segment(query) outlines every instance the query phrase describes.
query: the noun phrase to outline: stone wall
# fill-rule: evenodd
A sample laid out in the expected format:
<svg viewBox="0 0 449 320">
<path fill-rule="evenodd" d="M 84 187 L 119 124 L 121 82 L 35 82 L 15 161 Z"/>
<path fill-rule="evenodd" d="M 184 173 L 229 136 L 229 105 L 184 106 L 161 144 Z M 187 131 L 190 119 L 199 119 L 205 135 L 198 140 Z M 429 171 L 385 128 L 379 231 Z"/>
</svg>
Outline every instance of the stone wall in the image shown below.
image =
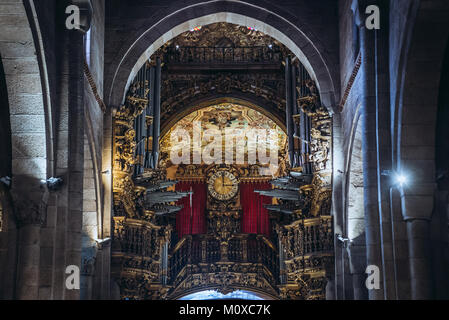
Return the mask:
<svg viewBox="0 0 449 320">
<path fill-rule="evenodd" d="M 440 243 L 447 243 L 447 233 L 441 233 L 441 224 L 447 224 L 436 215 L 439 222 L 432 222 L 434 231 L 430 230 L 425 218 L 420 222 L 407 217 L 407 212 L 419 212 L 430 217 L 433 209 L 431 181 L 435 181 L 433 166 L 435 123 L 430 122 L 436 115 L 435 111 L 442 56 L 441 48 L 445 46 L 448 28 L 439 18 L 446 15 L 446 2 L 430 1 L 377 1 L 383 12 L 382 30 L 374 34 L 364 28 L 364 7 L 369 3 L 362 1 L 340 1 L 340 58 L 342 89 L 343 96 L 354 68 L 353 18 L 350 11 L 351 6 L 359 6 L 362 59 L 362 67 L 355 80 L 342 111 L 341 118 L 342 155 L 344 159 L 345 177 L 333 180 L 351 184 L 352 167 L 358 163 L 356 149 L 351 149 L 356 128 L 362 124 L 363 148 L 363 155 L 369 157 L 364 160 L 365 218 L 367 261 L 363 262 L 364 258 L 351 255 L 345 257 L 344 251 L 337 259 L 336 269 L 341 281 L 339 287 L 337 282 L 337 293 L 349 295 L 343 269 L 345 264 L 377 264 L 384 276 L 381 291 L 369 293 L 371 299 L 414 298 L 418 299 L 436 297 L 432 292 L 432 283 L 437 283 L 441 276 L 435 271 L 431 277 L 429 271 L 438 259 L 436 253 L 433 259 L 429 254 L 430 250 L 417 248 L 429 248 L 431 236 L 436 251 L 447 247 Z M 349 191 L 353 185 L 343 191 L 343 218 L 336 217 L 338 229 L 345 230 L 344 223 L 350 220 L 351 211 L 344 206 L 351 201 Z M 409 185 L 399 187 L 395 181 L 395 174 L 405 174 L 409 179 Z M 414 112 L 425 100 L 427 112 Z M 430 37 L 432 21 L 439 32 Z M 425 50 L 432 48 L 433 54 L 419 53 L 418 48 Z M 359 107 L 363 116 L 357 121 Z M 418 203 L 408 199 L 418 199 Z M 434 10 L 438 10 L 440 14 L 435 14 Z M 410 85 L 414 88 L 407 90 Z M 372 90 L 376 85 L 377 91 Z"/>
</svg>

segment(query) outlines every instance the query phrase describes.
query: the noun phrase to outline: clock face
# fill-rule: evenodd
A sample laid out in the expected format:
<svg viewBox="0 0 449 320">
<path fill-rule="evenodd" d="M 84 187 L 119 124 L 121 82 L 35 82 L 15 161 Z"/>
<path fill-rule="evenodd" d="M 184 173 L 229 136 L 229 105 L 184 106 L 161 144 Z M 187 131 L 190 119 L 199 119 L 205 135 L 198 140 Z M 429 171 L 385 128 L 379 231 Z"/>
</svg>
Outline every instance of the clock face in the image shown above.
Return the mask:
<svg viewBox="0 0 449 320">
<path fill-rule="evenodd" d="M 219 171 L 212 175 L 209 181 L 208 188 L 209 192 L 211 196 L 218 200 L 225 201 L 229 200 L 236 196 L 238 192 L 238 181 L 236 177 L 231 173 L 227 171 Z"/>
</svg>

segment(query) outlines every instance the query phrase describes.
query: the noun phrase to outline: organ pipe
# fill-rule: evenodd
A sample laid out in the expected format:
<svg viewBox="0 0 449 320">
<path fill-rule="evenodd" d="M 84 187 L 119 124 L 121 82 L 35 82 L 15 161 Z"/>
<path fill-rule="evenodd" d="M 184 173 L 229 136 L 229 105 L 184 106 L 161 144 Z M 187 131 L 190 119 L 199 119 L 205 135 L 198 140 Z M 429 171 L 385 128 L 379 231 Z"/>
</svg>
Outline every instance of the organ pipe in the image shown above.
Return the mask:
<svg viewBox="0 0 449 320">
<path fill-rule="evenodd" d="M 153 144 L 152 153 L 153 157 L 152 162 L 152 168 L 156 170 L 158 166 L 159 152 L 159 148 L 160 126 L 161 104 L 161 60 L 159 56 L 156 61 L 155 75 L 154 88 L 154 101 L 153 136 Z"/>
</svg>

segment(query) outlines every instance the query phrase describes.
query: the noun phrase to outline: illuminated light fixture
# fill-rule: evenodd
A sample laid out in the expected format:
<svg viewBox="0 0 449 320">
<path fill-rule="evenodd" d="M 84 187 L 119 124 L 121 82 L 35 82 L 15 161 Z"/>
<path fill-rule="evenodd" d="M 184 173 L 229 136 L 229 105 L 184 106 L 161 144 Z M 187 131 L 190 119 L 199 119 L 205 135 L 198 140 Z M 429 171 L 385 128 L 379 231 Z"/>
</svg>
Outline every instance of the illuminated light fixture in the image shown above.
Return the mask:
<svg viewBox="0 0 449 320">
<path fill-rule="evenodd" d="M 179 48 L 179 45 L 176 45 L 176 50 L 179 50 L 180 46 Z"/>
<path fill-rule="evenodd" d="M 202 28 L 202 26 L 198 26 L 190 30 L 191 32 L 200 31 Z"/>
<path fill-rule="evenodd" d="M 397 184 L 401 186 L 401 187 L 405 184 L 406 184 L 408 179 L 407 178 L 405 175 L 401 174 L 397 174 L 395 178 Z"/>
<path fill-rule="evenodd" d="M 272 49 L 274 47 L 272 46 L 274 45 L 270 44 L 268 45 L 269 49 Z"/>
<path fill-rule="evenodd" d="M 382 176 L 390 176 L 393 184 L 401 187 L 406 184 L 407 184 L 409 179 L 408 178 L 404 173 L 401 173 L 395 172 L 391 170 L 383 170 L 381 173 Z"/>
<path fill-rule="evenodd" d="M 252 31 L 256 31 L 258 30 L 254 27 L 247 27 L 247 29 Z"/>
</svg>

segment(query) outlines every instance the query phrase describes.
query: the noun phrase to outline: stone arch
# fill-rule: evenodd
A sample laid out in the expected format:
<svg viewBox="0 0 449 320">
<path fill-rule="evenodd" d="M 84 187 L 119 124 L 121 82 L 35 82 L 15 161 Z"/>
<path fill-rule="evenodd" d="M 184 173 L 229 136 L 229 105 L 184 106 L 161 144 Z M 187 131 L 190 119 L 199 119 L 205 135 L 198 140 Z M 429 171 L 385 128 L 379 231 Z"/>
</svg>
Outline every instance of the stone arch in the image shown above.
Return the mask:
<svg viewBox="0 0 449 320">
<path fill-rule="evenodd" d="M 9 111 L 8 119 L 10 148 L 10 168 L 7 175 L 11 177 L 10 189 L 1 193 L 8 196 L 8 229 L 5 236 L 7 240 L 6 254 L 0 258 L 1 267 L 7 272 L 1 272 L 3 279 L 1 297 L 7 299 L 17 298 L 22 299 L 37 297 L 39 284 L 39 226 L 45 218 L 49 194 L 45 185 L 47 178 L 53 176 L 52 154 L 53 156 L 51 108 L 48 76 L 44 56 L 43 41 L 33 0 L 12 0 L 0 3 L 0 54 L 6 88 L 5 104 Z"/>
<path fill-rule="evenodd" d="M 44 55 L 42 38 L 33 1 L 25 1 L 13 0 L 0 4 L 0 20 L 2 24 L 0 31 L 0 53 L 5 72 L 5 76 L 7 87 L 10 116 L 12 152 L 12 195 L 16 194 L 16 190 L 29 190 L 29 198 L 34 201 L 41 196 L 32 193 L 41 193 L 41 185 L 53 172 L 51 163 L 52 143 L 49 88 Z"/>
<path fill-rule="evenodd" d="M 298 27 L 285 12 L 279 13 L 277 8 L 268 8 L 242 1 L 220 0 L 212 0 L 198 3 L 178 8 L 174 7 L 155 24 L 147 23 L 138 30 L 139 37 L 131 40 L 123 47 L 113 67 L 112 73 L 106 83 L 106 98 L 109 106 L 118 107 L 123 101 L 126 90 L 134 77 L 143 65 L 157 49 L 169 40 L 184 32 L 189 30 L 198 25 L 205 25 L 217 22 L 228 22 L 237 24 L 254 26 L 260 31 L 274 38 L 284 44 L 296 55 L 312 77 L 317 83 L 323 104 L 331 111 L 339 97 L 336 97 L 337 88 L 336 71 L 331 70 L 332 59 L 324 54 L 324 47 L 306 26 Z M 261 21 L 270 21 L 267 24 Z"/>
</svg>

